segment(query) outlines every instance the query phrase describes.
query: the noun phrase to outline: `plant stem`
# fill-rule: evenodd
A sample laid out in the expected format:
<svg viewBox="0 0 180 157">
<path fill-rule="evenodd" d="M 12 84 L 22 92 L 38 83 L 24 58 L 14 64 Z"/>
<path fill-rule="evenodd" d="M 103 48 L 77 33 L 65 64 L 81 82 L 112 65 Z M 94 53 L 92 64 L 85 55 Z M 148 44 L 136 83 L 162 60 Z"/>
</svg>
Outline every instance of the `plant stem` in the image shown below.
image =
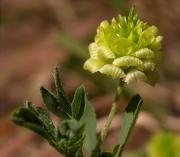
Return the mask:
<svg viewBox="0 0 180 157">
<path fill-rule="evenodd" d="M 116 91 L 116 95 L 113 103 L 112 104 L 111 110 L 109 114 L 108 118 L 105 124 L 104 128 L 103 128 L 100 137 L 101 135 L 100 139 L 101 137 L 101 142 L 103 142 L 107 135 L 110 128 L 110 126 L 114 117 L 118 110 L 119 105 L 119 101 L 121 96 L 122 90 L 122 88 L 119 84 Z"/>
<path fill-rule="evenodd" d="M 119 80 L 118 87 L 117 85 L 116 91 L 115 98 L 112 104 L 112 106 L 108 117 L 106 121 L 105 125 L 100 134 L 98 141 L 94 150 L 94 153 L 92 154 L 96 154 L 99 153 L 100 149 L 99 146 L 100 148 L 100 146 L 103 142 L 107 136 L 108 132 L 110 128 L 110 126 L 114 117 L 118 110 L 119 106 L 119 101 L 121 97 L 122 93 L 123 85 L 124 84 L 122 80 Z"/>
</svg>

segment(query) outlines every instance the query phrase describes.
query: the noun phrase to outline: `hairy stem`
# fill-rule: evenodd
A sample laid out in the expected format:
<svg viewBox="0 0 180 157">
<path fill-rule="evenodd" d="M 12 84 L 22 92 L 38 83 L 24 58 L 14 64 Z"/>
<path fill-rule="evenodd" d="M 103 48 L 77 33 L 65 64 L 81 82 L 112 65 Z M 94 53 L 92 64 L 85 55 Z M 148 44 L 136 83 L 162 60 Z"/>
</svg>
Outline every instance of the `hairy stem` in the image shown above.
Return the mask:
<svg viewBox="0 0 180 157">
<path fill-rule="evenodd" d="M 118 87 L 117 85 L 116 91 L 115 98 L 112 104 L 112 105 L 109 115 L 107 119 L 104 127 L 101 132 L 97 143 L 93 153 L 92 157 L 95 157 L 97 153 L 98 154 L 100 151 L 100 147 L 103 142 L 107 136 L 108 133 L 110 129 L 110 126 L 114 117 L 118 110 L 119 106 L 119 101 L 121 97 L 122 93 L 123 86 L 124 82 L 123 84 L 122 80 L 119 80 Z"/>
</svg>

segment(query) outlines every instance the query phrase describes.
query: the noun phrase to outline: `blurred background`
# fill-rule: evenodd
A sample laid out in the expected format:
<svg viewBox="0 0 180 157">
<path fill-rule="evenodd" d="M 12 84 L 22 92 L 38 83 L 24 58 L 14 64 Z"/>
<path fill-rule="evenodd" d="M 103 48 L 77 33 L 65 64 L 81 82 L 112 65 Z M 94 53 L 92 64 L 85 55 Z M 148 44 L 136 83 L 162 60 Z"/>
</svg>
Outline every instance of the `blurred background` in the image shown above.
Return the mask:
<svg viewBox="0 0 180 157">
<path fill-rule="evenodd" d="M 38 136 L 28 130 L 14 125 L 10 120 L 10 114 L 14 109 L 23 104 L 24 100 L 30 100 L 37 105 L 42 105 L 41 96 L 39 90 L 40 86 L 44 85 L 54 91 L 51 74 L 54 66 L 59 65 L 62 77 L 63 86 L 71 99 L 75 89 L 81 84 L 85 85 L 89 97 L 97 113 L 97 132 L 99 132 L 103 125 L 110 108 L 113 97 L 112 93 L 117 82 L 99 74 L 93 75 L 83 70 L 82 66 L 88 55 L 87 45 L 93 41 L 96 29 L 100 22 L 105 19 L 111 19 L 118 14 L 127 15 L 130 7 L 134 6 L 138 9 L 140 17 L 152 25 L 158 26 L 160 32 L 164 37 L 162 50 L 163 54 L 163 62 L 161 68 L 161 77 L 159 82 L 154 88 L 144 84 L 131 85 L 125 88 L 124 97 L 121 102 L 122 107 L 113 122 L 111 131 L 103 147 L 107 149 L 111 149 L 113 144 L 116 144 L 119 136 L 119 128 L 121 124 L 121 113 L 130 96 L 135 93 L 139 92 L 145 100 L 142 111 L 138 119 L 137 124 L 126 148 L 125 157 L 180 157 L 177 150 L 180 142 L 180 42 L 180 0 L 90 0 L 30 0 L 1 0 L 0 3 L 0 102 L 0 149 L 1 157 L 47 157 L 52 156 L 57 157 L 60 155 Z"/>
</svg>

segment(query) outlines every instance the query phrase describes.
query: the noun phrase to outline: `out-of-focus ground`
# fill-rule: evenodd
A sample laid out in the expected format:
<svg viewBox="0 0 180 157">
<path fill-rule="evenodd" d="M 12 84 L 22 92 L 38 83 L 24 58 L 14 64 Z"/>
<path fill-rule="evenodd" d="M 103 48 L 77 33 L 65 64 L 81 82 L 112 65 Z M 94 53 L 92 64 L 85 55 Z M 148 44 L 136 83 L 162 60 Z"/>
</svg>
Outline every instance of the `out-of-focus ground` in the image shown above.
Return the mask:
<svg viewBox="0 0 180 157">
<path fill-rule="evenodd" d="M 139 11 L 141 18 L 159 27 L 160 33 L 164 36 L 162 52 L 163 52 L 163 62 L 161 68 L 161 78 L 159 83 L 154 87 L 142 84 L 127 86 L 125 94 L 125 99 L 122 100 L 122 104 L 126 103 L 130 95 L 138 91 L 145 100 L 143 110 L 139 117 L 136 127 L 127 147 L 127 150 L 132 150 L 144 147 L 153 134 L 161 130 L 166 129 L 176 133 L 180 132 L 180 0 L 133 0 L 129 1 L 121 0 L 97 0 L 93 0 L 89 1 L 85 0 L 33 0 L 29 1 L 25 0 L 1 0 L 0 3 L 0 102 L 0 149 L 1 157 L 39 157 L 58 156 L 57 152 L 49 147 L 47 143 L 30 131 L 16 126 L 10 121 L 9 117 L 12 110 L 21 105 L 27 99 L 38 105 L 42 104 L 39 88 L 42 85 L 54 89 L 52 82 L 51 73 L 54 66 L 58 64 L 60 67 L 62 75 L 62 82 L 67 93 L 72 97 L 74 91 L 77 86 L 81 84 L 85 85 L 90 99 L 97 112 L 98 122 L 97 132 L 103 126 L 105 118 L 110 108 L 110 104 L 113 99 L 112 93 L 115 83 L 107 78 L 97 75 L 92 76 L 88 72 L 84 72 L 82 68 L 83 63 L 88 55 L 87 47 L 88 43 L 92 41 L 98 24 L 104 19 L 110 19 L 120 13 L 126 14 L 129 6 L 134 5 Z M 112 144 L 115 144 L 119 135 L 119 129 L 121 118 L 121 113 L 115 117 L 112 125 L 112 129 L 104 147 L 111 148 Z"/>
</svg>

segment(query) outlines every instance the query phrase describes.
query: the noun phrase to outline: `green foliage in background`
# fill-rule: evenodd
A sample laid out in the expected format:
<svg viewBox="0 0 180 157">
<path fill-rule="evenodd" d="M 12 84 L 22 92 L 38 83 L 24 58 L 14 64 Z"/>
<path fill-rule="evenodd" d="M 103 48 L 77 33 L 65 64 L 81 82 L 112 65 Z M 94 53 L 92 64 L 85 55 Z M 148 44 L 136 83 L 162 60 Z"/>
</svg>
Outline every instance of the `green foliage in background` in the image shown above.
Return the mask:
<svg viewBox="0 0 180 157">
<path fill-rule="evenodd" d="M 176 133 L 166 132 L 159 132 L 161 133 L 157 133 L 151 140 L 148 146 L 148 157 L 180 157 L 180 135 L 174 134 Z"/>
<path fill-rule="evenodd" d="M 180 135 L 177 133 L 161 131 L 161 132 L 156 133 L 152 136 L 150 140 L 144 148 L 145 149 L 136 150 L 124 153 L 124 157 L 180 157 Z"/>
</svg>

